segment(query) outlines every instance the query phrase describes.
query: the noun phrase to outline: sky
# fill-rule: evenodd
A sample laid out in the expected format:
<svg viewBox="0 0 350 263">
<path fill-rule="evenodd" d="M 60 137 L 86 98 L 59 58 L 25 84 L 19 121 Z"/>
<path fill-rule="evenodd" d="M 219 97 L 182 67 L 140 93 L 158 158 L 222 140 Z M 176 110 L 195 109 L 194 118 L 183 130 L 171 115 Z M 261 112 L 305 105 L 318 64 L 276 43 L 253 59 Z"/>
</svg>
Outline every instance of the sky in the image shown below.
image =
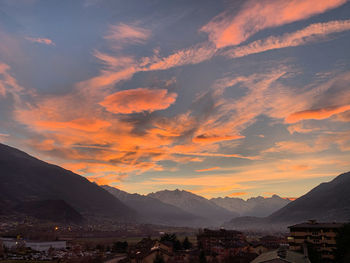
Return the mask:
<svg viewBox="0 0 350 263">
<path fill-rule="evenodd" d="M 19 148 L 38 158 L 73 171 L 98 184 L 108 184 L 129 192 L 144 194 L 165 189 L 183 189 L 209 198 L 223 196 L 245 198 L 277 194 L 283 197 L 299 197 L 314 187 L 350 169 L 350 3 L 346 0 L 158 0 L 0 0 L 0 142 Z"/>
</svg>

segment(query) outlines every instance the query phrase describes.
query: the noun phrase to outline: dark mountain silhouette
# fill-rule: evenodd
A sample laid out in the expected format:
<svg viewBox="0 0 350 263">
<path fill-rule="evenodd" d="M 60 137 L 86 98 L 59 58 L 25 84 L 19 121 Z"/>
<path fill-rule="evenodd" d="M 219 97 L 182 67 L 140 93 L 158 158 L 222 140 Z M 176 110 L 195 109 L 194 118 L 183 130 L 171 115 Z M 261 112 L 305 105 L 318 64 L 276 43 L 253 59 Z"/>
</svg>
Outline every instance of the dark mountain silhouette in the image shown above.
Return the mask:
<svg viewBox="0 0 350 263">
<path fill-rule="evenodd" d="M 72 172 L 37 159 L 21 151 L 3 144 L 0 145 L 0 208 L 3 212 L 14 211 L 16 206 L 20 205 L 24 202 L 34 201 L 55 200 L 62 200 L 82 215 L 89 218 L 111 218 L 120 220 L 129 218 L 134 216 L 134 211 L 128 207 L 108 192 L 97 185 L 88 181 L 87 179 Z M 63 211 L 67 211 L 68 207 L 64 206 Z"/>
<path fill-rule="evenodd" d="M 100 186 L 105 189 L 127 205 L 133 209 L 138 212 L 142 221 L 147 223 L 168 225 L 179 226 L 195 226 L 202 219 L 177 207 L 170 204 L 163 203 L 163 202 L 155 198 L 148 196 L 137 194 L 131 194 L 113 187 L 106 185 Z"/>
<path fill-rule="evenodd" d="M 177 189 L 173 191 L 167 190 L 161 191 L 154 193 L 149 194 L 148 196 L 160 200 L 165 203 L 170 204 L 179 208 L 187 212 L 195 215 L 204 219 L 203 224 L 208 225 L 216 226 L 233 217 L 238 216 L 238 213 L 232 212 L 225 209 L 217 205 L 213 202 L 201 196 L 196 195 L 187 191 Z"/>
<path fill-rule="evenodd" d="M 347 172 L 340 175 L 331 181 L 326 183 L 322 183 L 304 195 L 277 211 L 268 217 L 270 221 L 275 222 L 288 221 L 297 222 L 309 219 L 316 219 L 322 221 L 346 221 L 350 220 L 350 172 Z"/>
<path fill-rule="evenodd" d="M 254 197 L 244 200 L 240 198 L 223 197 L 209 199 L 218 205 L 230 211 L 238 213 L 242 216 L 256 216 L 260 217 L 267 216 L 271 214 L 291 202 L 289 199 L 282 198 L 277 195 L 273 195 L 272 197 L 267 198 L 261 197 L 263 196 Z"/>
<path fill-rule="evenodd" d="M 64 223 L 72 223 L 79 224 L 83 222 L 83 216 L 79 213 L 64 201 L 62 200 L 43 200 L 41 201 L 31 201 L 23 202 L 15 207 L 16 212 L 37 218 L 38 219 L 57 222 Z"/>
<path fill-rule="evenodd" d="M 286 230 L 286 226 L 297 223 L 313 219 L 326 222 L 348 222 L 350 218 L 350 172 L 346 172 L 338 176 L 330 182 L 320 184 L 304 195 L 267 217 L 241 217 L 235 218 L 223 225 L 228 228 L 243 229 L 257 229 L 261 230 L 272 229 L 280 229 L 282 228 Z"/>
</svg>

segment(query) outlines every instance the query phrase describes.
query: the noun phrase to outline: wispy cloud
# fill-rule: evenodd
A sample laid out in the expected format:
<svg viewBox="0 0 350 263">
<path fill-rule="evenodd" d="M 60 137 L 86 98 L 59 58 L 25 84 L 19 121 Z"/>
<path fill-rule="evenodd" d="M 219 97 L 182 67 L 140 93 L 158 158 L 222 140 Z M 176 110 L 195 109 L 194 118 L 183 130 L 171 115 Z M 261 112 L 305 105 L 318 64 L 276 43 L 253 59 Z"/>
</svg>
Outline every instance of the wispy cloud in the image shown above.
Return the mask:
<svg viewBox="0 0 350 263">
<path fill-rule="evenodd" d="M 308 1 L 299 0 L 287 1 L 281 0 L 272 1 L 266 0 L 259 1 L 251 0 L 244 3 L 244 4 L 240 11 L 236 14 L 232 10 L 223 12 L 216 17 L 201 29 L 203 31 L 209 33 L 209 39 L 215 44 L 217 48 L 222 48 L 228 46 L 241 44 L 243 42 L 251 36 L 259 31 L 267 28 L 279 26 L 300 20 L 308 18 L 312 16 L 340 6 L 346 2 L 346 0 L 336 0 L 332 1 L 322 0 L 306 0 Z"/>
<path fill-rule="evenodd" d="M 350 30 L 350 20 L 339 20 L 323 23 L 318 23 L 312 24 L 300 30 L 291 33 L 287 33 L 280 36 L 271 36 L 267 38 L 255 41 L 245 45 L 239 47 L 233 48 L 222 53 L 232 58 L 236 58 L 258 53 L 266 52 L 266 51 L 290 47 L 293 47 L 302 45 L 319 40 L 331 34 L 340 32 Z"/>
<path fill-rule="evenodd" d="M 127 24 L 123 23 L 120 23 L 116 25 L 110 25 L 108 33 L 105 37 L 105 39 L 115 42 L 113 44 L 114 49 L 115 48 L 120 48 L 127 44 L 129 45 L 132 44 L 141 44 L 145 43 L 147 39 L 151 36 L 151 31 L 147 29 L 140 27 L 136 25 Z"/>
<path fill-rule="evenodd" d="M 55 46 L 55 44 L 51 39 L 47 38 L 43 38 L 37 37 L 39 38 L 31 37 L 25 37 L 25 39 L 33 43 L 37 43 L 42 44 Z"/>
</svg>

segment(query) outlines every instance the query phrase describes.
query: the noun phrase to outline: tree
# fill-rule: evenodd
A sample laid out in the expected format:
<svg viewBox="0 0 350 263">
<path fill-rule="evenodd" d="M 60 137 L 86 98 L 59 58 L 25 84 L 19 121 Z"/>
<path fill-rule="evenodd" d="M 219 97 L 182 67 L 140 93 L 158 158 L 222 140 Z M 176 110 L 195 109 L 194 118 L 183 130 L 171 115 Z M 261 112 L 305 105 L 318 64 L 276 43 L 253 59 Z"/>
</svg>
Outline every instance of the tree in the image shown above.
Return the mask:
<svg viewBox="0 0 350 263">
<path fill-rule="evenodd" d="M 190 249 L 192 248 L 192 244 L 189 240 L 187 236 L 186 236 L 182 244 L 183 249 L 187 249 L 185 250 Z"/>
<path fill-rule="evenodd" d="M 199 263 L 207 263 L 206 257 L 204 251 L 201 251 L 199 257 Z"/>
<path fill-rule="evenodd" d="M 337 236 L 336 241 L 337 247 L 335 253 L 335 261 L 339 263 L 343 263 L 350 262 L 350 223 L 344 225 L 344 226 L 339 232 Z"/>
<path fill-rule="evenodd" d="M 161 237 L 160 241 L 162 242 L 163 241 L 168 241 L 174 243 L 177 239 L 176 234 L 172 234 L 166 233 Z"/>
<path fill-rule="evenodd" d="M 175 251 L 181 250 L 182 249 L 182 245 L 180 241 L 177 238 L 176 234 L 170 234 L 166 233 L 161 237 L 160 241 L 163 242 L 168 242 L 172 243 L 173 249 Z"/>
<path fill-rule="evenodd" d="M 165 261 L 162 255 L 161 254 L 157 254 L 153 262 L 154 263 L 165 263 Z"/>
<path fill-rule="evenodd" d="M 128 244 L 126 241 L 122 242 L 120 241 L 118 241 L 114 243 L 112 248 L 113 250 L 114 251 L 120 253 L 125 253 L 127 252 Z"/>
</svg>

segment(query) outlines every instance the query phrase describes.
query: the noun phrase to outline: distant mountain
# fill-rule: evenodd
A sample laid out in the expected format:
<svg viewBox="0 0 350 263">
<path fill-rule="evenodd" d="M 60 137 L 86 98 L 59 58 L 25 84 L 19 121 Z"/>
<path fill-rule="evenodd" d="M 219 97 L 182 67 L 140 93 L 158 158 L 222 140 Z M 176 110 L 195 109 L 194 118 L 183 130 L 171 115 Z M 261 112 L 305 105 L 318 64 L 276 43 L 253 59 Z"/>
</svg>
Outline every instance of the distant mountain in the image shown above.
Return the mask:
<svg viewBox="0 0 350 263">
<path fill-rule="evenodd" d="M 276 229 L 280 229 L 282 228 L 286 230 L 286 226 L 311 219 L 315 219 L 319 221 L 330 222 L 346 222 L 350 221 L 350 172 L 348 172 L 338 176 L 330 182 L 323 183 L 313 189 L 306 194 L 285 206 L 267 217 L 243 217 L 235 218 L 223 225 L 227 228 L 240 229 L 257 229 L 261 230 Z"/>
<path fill-rule="evenodd" d="M 262 217 L 267 216 L 271 214 L 291 202 L 289 199 L 283 199 L 277 195 L 273 195 L 273 196 L 269 198 L 265 198 L 260 196 L 247 199 L 246 201 L 240 198 L 232 198 L 228 197 L 220 198 L 222 197 L 209 199 L 216 204 L 230 211 L 238 213 L 242 216 L 253 216 Z"/>
<path fill-rule="evenodd" d="M 137 194 L 131 194 L 113 187 L 106 185 L 100 186 L 108 191 L 120 200 L 129 207 L 135 210 L 140 216 L 140 221 L 148 223 L 168 225 L 179 226 L 195 226 L 200 222 L 200 218 L 177 207 L 170 204 L 165 203 L 155 198 L 148 196 Z"/>
<path fill-rule="evenodd" d="M 105 190 L 95 184 L 90 182 L 85 178 L 62 168 L 39 160 L 17 149 L 1 144 L 0 145 L 0 208 L 2 212 L 16 211 L 16 206 L 27 205 L 22 202 L 53 200 L 62 200 L 67 204 L 55 206 L 57 209 L 62 208 L 61 213 L 69 210 L 68 205 L 85 217 L 92 218 L 97 218 L 126 219 L 131 218 L 136 214 L 131 209 Z"/>
<path fill-rule="evenodd" d="M 205 224 L 209 225 L 216 226 L 231 218 L 238 216 L 238 214 L 230 211 L 217 205 L 213 202 L 205 198 L 186 191 L 174 190 L 175 191 L 165 190 L 154 193 L 149 194 L 148 196 L 160 200 L 164 203 L 170 204 L 190 213 L 203 218 Z"/>
</svg>

